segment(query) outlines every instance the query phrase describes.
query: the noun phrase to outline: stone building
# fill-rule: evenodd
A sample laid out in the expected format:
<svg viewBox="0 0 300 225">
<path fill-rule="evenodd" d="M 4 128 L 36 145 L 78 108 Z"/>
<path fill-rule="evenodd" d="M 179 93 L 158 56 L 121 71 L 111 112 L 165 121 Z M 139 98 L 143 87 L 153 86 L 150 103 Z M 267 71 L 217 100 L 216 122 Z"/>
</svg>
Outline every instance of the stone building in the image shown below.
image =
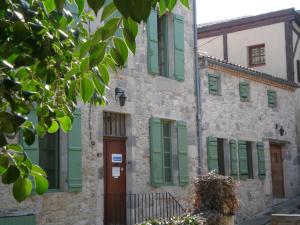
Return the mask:
<svg viewBox="0 0 300 225">
<path fill-rule="evenodd" d="M 230 175 L 236 178 L 238 182 L 238 193 L 240 200 L 240 208 L 237 214 L 238 220 L 250 217 L 272 205 L 273 198 L 292 197 L 299 193 L 299 154 L 296 141 L 295 92 L 298 85 L 293 82 L 222 60 L 207 56 L 200 56 L 201 98 L 202 118 L 201 123 L 202 133 L 201 137 L 202 149 L 200 158 L 201 169 L 203 173 L 214 170 L 220 174 Z"/>
<path fill-rule="evenodd" d="M 194 39 L 193 35 L 194 29 L 193 0 L 189 11 L 178 4 L 172 12 L 160 18 L 153 9 L 147 25 L 140 25 L 140 31 L 137 37 L 137 54 L 130 57 L 125 69 L 112 75 L 107 93 L 108 104 L 104 107 L 97 107 L 86 105 L 79 105 L 72 132 L 68 134 L 48 135 L 43 139 L 39 139 L 32 147 L 25 146 L 32 160 L 41 164 L 48 174 L 50 185 L 49 191 L 42 196 L 33 195 L 27 200 L 19 204 L 13 199 L 10 186 L 0 185 L 0 224 L 47 225 L 93 225 L 121 223 L 133 224 L 135 219 L 146 218 L 148 213 L 153 210 L 166 210 L 166 213 L 172 213 L 165 207 L 186 206 L 190 201 L 191 178 L 196 176 L 198 161 L 195 116 L 196 98 L 194 92 Z M 89 25 L 91 32 L 95 32 L 99 19 Z M 153 209 L 154 200 L 159 201 L 159 206 Z M 31 117 L 32 122 L 36 122 L 36 118 Z"/>
</svg>

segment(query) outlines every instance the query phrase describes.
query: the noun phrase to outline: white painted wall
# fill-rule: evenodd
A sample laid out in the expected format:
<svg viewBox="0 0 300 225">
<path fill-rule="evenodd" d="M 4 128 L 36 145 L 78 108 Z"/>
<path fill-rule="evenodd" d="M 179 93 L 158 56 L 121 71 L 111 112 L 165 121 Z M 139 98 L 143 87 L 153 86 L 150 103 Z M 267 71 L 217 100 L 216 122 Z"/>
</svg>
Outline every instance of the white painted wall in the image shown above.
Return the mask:
<svg viewBox="0 0 300 225">
<path fill-rule="evenodd" d="M 223 47 L 223 35 L 219 35 L 221 36 L 216 36 L 202 39 L 198 39 L 198 50 L 201 52 L 207 52 L 209 56 L 213 56 L 219 58 L 219 59 L 223 59 L 224 58 Z"/>
<path fill-rule="evenodd" d="M 253 69 L 286 79 L 286 59 L 285 44 L 284 23 L 278 23 L 274 24 L 255 28 L 231 33 L 228 34 L 228 55 L 229 61 L 245 66 L 249 66 L 248 63 L 248 46 L 251 46 L 265 43 L 266 64 L 262 66 L 253 67 Z"/>
<path fill-rule="evenodd" d="M 227 37 L 228 43 L 228 61 L 237 64 L 248 67 L 248 46 L 251 46 L 265 43 L 266 65 L 253 67 L 253 69 L 273 75 L 282 78 L 286 79 L 286 62 L 285 39 L 284 22 L 275 24 L 259 27 L 240 31 L 231 33 L 228 33 Z M 223 36 L 221 35 L 202 39 L 198 39 L 198 47 L 199 51 L 206 52 L 211 56 L 223 59 Z M 300 57 L 300 48 L 298 49 L 299 53 L 299 59 Z"/>
<path fill-rule="evenodd" d="M 297 72 L 297 60 L 300 60 L 300 41 L 299 39 L 299 43 L 298 43 L 294 59 L 294 64 L 295 80 L 296 82 L 300 82 L 298 81 Z M 297 34 L 293 31 L 293 49 L 295 49 L 296 43 L 298 38 Z M 293 23 L 293 27 L 299 32 L 300 32 L 300 28 L 294 21 Z"/>
</svg>

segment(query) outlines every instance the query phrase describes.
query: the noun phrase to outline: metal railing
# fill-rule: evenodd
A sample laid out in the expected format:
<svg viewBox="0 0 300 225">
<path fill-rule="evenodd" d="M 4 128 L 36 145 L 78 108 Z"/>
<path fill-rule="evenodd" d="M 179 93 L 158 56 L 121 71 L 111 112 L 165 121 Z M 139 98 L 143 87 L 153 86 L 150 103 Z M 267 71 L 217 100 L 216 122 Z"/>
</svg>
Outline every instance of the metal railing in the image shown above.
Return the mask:
<svg viewBox="0 0 300 225">
<path fill-rule="evenodd" d="M 185 214 L 185 210 L 173 196 L 168 192 L 163 193 L 155 193 L 123 194 L 107 194 L 105 197 L 105 225 L 132 225 L 153 219 L 167 219 L 175 216 L 179 216 Z"/>
</svg>

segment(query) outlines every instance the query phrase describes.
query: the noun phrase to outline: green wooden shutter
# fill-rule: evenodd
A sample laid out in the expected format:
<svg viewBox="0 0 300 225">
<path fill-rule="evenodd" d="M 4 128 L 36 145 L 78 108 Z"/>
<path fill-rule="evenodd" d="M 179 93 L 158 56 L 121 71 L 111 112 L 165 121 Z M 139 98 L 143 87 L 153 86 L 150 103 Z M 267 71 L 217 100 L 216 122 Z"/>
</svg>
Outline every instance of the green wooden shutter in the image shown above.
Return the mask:
<svg viewBox="0 0 300 225">
<path fill-rule="evenodd" d="M 151 118 L 149 124 L 150 122 L 150 134 L 149 132 L 150 138 L 150 150 L 151 170 L 151 182 L 152 186 L 157 187 L 161 186 L 164 182 L 163 177 L 163 154 L 162 137 L 162 133 L 161 122 L 159 118 Z"/>
<path fill-rule="evenodd" d="M 147 55 L 148 73 L 153 74 L 157 74 L 159 73 L 158 54 L 158 41 L 157 22 L 157 11 L 152 9 L 149 17 L 147 23 L 147 45 L 148 43 L 147 50 Z"/>
<path fill-rule="evenodd" d="M 184 20 L 183 16 L 175 14 L 173 18 L 174 28 L 174 73 L 175 79 L 180 81 L 184 80 L 185 76 L 185 71 L 184 52 Z"/>
<path fill-rule="evenodd" d="M 188 185 L 189 183 L 189 176 L 188 157 L 187 137 L 187 127 L 186 122 L 182 121 L 178 121 L 177 124 L 177 146 L 178 152 L 179 172 L 179 184 L 182 186 Z"/>
<path fill-rule="evenodd" d="M 231 172 L 231 176 L 237 178 L 238 174 L 238 165 L 237 152 L 237 148 L 236 141 L 234 140 L 230 140 L 230 160 Z"/>
<path fill-rule="evenodd" d="M 247 145 L 246 141 L 240 141 L 242 140 L 238 141 L 238 146 L 239 160 L 239 164 L 240 178 L 243 179 L 247 179 L 248 177 L 248 167 L 247 150 Z"/>
<path fill-rule="evenodd" d="M 249 83 L 241 82 L 239 84 L 240 100 L 243 102 L 249 101 L 250 97 L 250 87 Z"/>
<path fill-rule="evenodd" d="M 208 74 L 208 89 L 210 94 L 216 95 L 220 93 L 219 90 L 219 78 L 220 80 L 219 76 L 212 74 Z"/>
<path fill-rule="evenodd" d="M 29 146 L 29 145 L 26 144 L 23 138 L 22 132 L 20 132 L 20 138 L 19 142 L 23 147 L 27 154 L 29 158 L 33 163 L 38 164 L 39 162 L 39 148 L 38 135 L 35 136 L 35 140 L 33 144 Z M 38 118 L 35 113 L 36 112 L 31 112 L 28 116 L 28 120 L 32 122 L 35 127 L 37 126 L 38 122 Z"/>
<path fill-rule="evenodd" d="M 219 173 L 218 158 L 218 145 L 217 138 L 213 137 L 208 137 L 207 140 L 207 153 L 208 167 L 208 171 L 216 171 L 216 173 Z"/>
<path fill-rule="evenodd" d="M 264 146 L 263 142 L 258 142 L 257 145 L 257 149 L 258 165 L 258 174 L 261 179 L 264 179 L 266 175 L 265 160 Z"/>
<path fill-rule="evenodd" d="M 268 102 L 268 106 L 271 108 L 275 108 L 277 105 L 277 95 L 276 91 L 270 90 L 267 91 Z"/>
<path fill-rule="evenodd" d="M 74 113 L 74 117 L 72 129 L 68 134 L 68 187 L 70 192 L 78 192 L 82 190 L 82 143 L 81 122 L 81 113 L 79 109 L 76 109 Z"/>
<path fill-rule="evenodd" d="M 36 219 L 35 215 L 26 215 L 26 216 L 8 217 L 4 217 L 0 218 L 0 225 L 36 225 Z"/>
<path fill-rule="evenodd" d="M 162 36 L 162 40 L 163 38 L 162 44 L 159 44 L 158 47 L 163 49 L 161 50 L 160 48 L 159 51 L 162 51 L 163 57 L 162 55 L 163 59 L 162 62 L 160 58 L 159 59 L 159 64 L 163 62 L 163 70 L 161 75 L 167 77 L 169 77 L 169 49 L 168 42 L 169 44 L 168 29 L 168 16 L 166 15 L 163 16 L 159 18 L 162 20 L 162 29 L 163 27 Z"/>
</svg>

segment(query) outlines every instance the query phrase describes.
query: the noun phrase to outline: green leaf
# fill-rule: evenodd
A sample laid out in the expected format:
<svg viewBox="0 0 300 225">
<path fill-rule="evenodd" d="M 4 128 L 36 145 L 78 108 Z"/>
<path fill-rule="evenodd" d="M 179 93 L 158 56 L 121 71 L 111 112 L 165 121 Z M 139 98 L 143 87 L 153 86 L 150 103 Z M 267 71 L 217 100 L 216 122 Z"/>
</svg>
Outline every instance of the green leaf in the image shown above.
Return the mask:
<svg viewBox="0 0 300 225">
<path fill-rule="evenodd" d="M 165 1 L 169 3 L 167 4 L 166 4 L 170 12 L 171 11 L 172 11 L 176 4 L 177 0 L 166 0 Z"/>
<path fill-rule="evenodd" d="M 35 190 L 37 193 L 37 194 L 41 195 L 45 193 L 48 189 L 48 180 L 43 176 L 36 174 L 34 175 L 35 183 Z"/>
<path fill-rule="evenodd" d="M 89 51 L 91 47 L 91 43 L 92 45 L 91 41 L 87 41 L 81 45 L 80 50 L 80 58 L 82 58 L 86 56 L 86 55 Z"/>
<path fill-rule="evenodd" d="M 115 48 L 111 48 L 113 49 L 113 54 L 112 56 L 116 63 L 119 65 L 123 66 L 127 60 L 128 56 L 128 49 L 124 41 L 120 38 L 115 37 L 113 40 L 113 41 Z M 120 59 L 121 56 L 121 61 Z"/>
<path fill-rule="evenodd" d="M 8 144 L 7 147 L 7 149 L 17 151 L 15 152 L 19 152 L 23 153 L 24 150 L 23 149 L 21 145 L 17 144 Z"/>
<path fill-rule="evenodd" d="M 61 127 L 64 132 L 66 133 L 70 131 L 72 127 L 72 123 L 71 119 L 67 116 L 64 116 L 56 119 L 58 120 Z"/>
<path fill-rule="evenodd" d="M 45 8 L 45 10 L 46 10 L 48 14 L 55 10 L 56 5 L 55 7 L 55 1 L 53 0 L 43 0 L 43 4 Z"/>
<path fill-rule="evenodd" d="M 99 74 L 93 73 L 92 76 L 93 81 L 96 89 L 97 91 L 100 95 L 104 95 L 105 88 L 105 84 L 103 83 L 98 75 Z"/>
<path fill-rule="evenodd" d="M 101 42 L 99 43 L 98 43 L 95 47 L 91 49 L 90 54 L 90 66 L 91 68 L 98 65 L 100 63 L 101 63 L 104 57 L 106 48 L 106 42 Z"/>
<path fill-rule="evenodd" d="M 81 62 L 80 66 L 80 70 L 82 73 L 86 72 L 89 68 L 89 57 L 85 57 Z"/>
<path fill-rule="evenodd" d="M 183 5 L 187 8 L 189 8 L 189 0 L 180 0 L 182 5 Z"/>
<path fill-rule="evenodd" d="M 127 46 L 134 55 L 136 51 L 136 44 L 135 39 L 131 32 L 127 29 L 124 28 L 123 31 L 123 35 Z"/>
<path fill-rule="evenodd" d="M 27 145 L 32 145 L 34 143 L 35 139 L 36 132 L 34 130 L 26 128 L 24 128 L 23 131 L 23 136 L 25 141 Z"/>
<path fill-rule="evenodd" d="M 65 4 L 65 1 L 67 0 L 54 0 L 55 2 L 56 9 L 60 12 L 62 12 L 63 8 Z"/>
<path fill-rule="evenodd" d="M 0 134 L 0 147 L 2 147 L 6 145 L 7 143 L 7 141 L 4 135 L 2 134 Z"/>
<path fill-rule="evenodd" d="M 159 5 L 159 14 L 160 16 L 164 14 L 167 10 L 167 6 L 166 5 L 165 0 L 160 0 Z"/>
<path fill-rule="evenodd" d="M 108 4 L 104 7 L 101 17 L 101 21 L 105 20 L 107 18 L 113 14 L 113 13 L 116 9 L 115 4 L 112 2 Z"/>
<path fill-rule="evenodd" d="M 11 165 L 2 175 L 2 183 L 5 184 L 10 184 L 16 181 L 20 175 L 20 173 L 19 169 L 15 166 Z"/>
<path fill-rule="evenodd" d="M 87 0 L 89 7 L 92 8 L 95 14 L 96 16 L 99 10 L 103 5 L 105 1 L 106 0 Z"/>
<path fill-rule="evenodd" d="M 105 65 L 101 64 L 102 65 L 99 65 L 98 69 L 99 69 L 101 76 L 102 79 L 105 85 L 108 85 L 110 78 L 110 77 L 107 67 Z"/>
<path fill-rule="evenodd" d="M 46 173 L 41 167 L 36 164 L 32 164 L 31 170 L 32 176 L 36 176 L 34 175 L 39 174 L 42 176 L 47 177 Z"/>
<path fill-rule="evenodd" d="M 7 169 L 9 165 L 9 161 L 8 157 L 4 155 L 0 155 L 0 175 L 2 175 Z"/>
<path fill-rule="evenodd" d="M 2 112 L 4 111 L 0 112 L 0 130 L 5 133 L 14 133 L 15 131 L 15 127 L 13 123 L 13 117 L 10 113 L 6 112 Z"/>
<path fill-rule="evenodd" d="M 83 77 L 80 82 L 81 92 L 81 96 L 84 103 L 90 100 L 93 95 L 95 89 L 94 84 L 91 80 L 86 77 Z"/>
<path fill-rule="evenodd" d="M 135 38 L 137 36 L 138 32 L 138 24 L 129 17 L 130 18 L 124 19 L 123 20 L 123 24 L 124 28 L 125 28 L 130 31 L 133 37 Z"/>
<path fill-rule="evenodd" d="M 48 132 L 50 133 L 54 133 L 58 131 L 57 130 L 59 129 L 59 124 L 56 122 L 58 121 L 52 120 L 51 126 L 48 128 Z"/>
<path fill-rule="evenodd" d="M 32 188 L 32 184 L 31 180 L 27 178 L 22 178 L 21 175 L 15 183 L 14 181 L 13 189 L 13 193 L 14 197 L 18 202 L 22 202 L 23 201 L 27 198 L 28 198 L 31 192 Z"/>
<path fill-rule="evenodd" d="M 76 4 L 78 8 L 78 14 L 81 15 L 84 9 L 84 5 L 85 1 L 83 0 L 75 0 Z"/>
<path fill-rule="evenodd" d="M 115 17 L 113 18 L 112 18 L 106 22 L 103 28 L 102 35 L 102 39 L 103 41 L 108 39 L 112 37 L 115 33 L 117 31 L 120 19 L 120 18 Z"/>
</svg>

